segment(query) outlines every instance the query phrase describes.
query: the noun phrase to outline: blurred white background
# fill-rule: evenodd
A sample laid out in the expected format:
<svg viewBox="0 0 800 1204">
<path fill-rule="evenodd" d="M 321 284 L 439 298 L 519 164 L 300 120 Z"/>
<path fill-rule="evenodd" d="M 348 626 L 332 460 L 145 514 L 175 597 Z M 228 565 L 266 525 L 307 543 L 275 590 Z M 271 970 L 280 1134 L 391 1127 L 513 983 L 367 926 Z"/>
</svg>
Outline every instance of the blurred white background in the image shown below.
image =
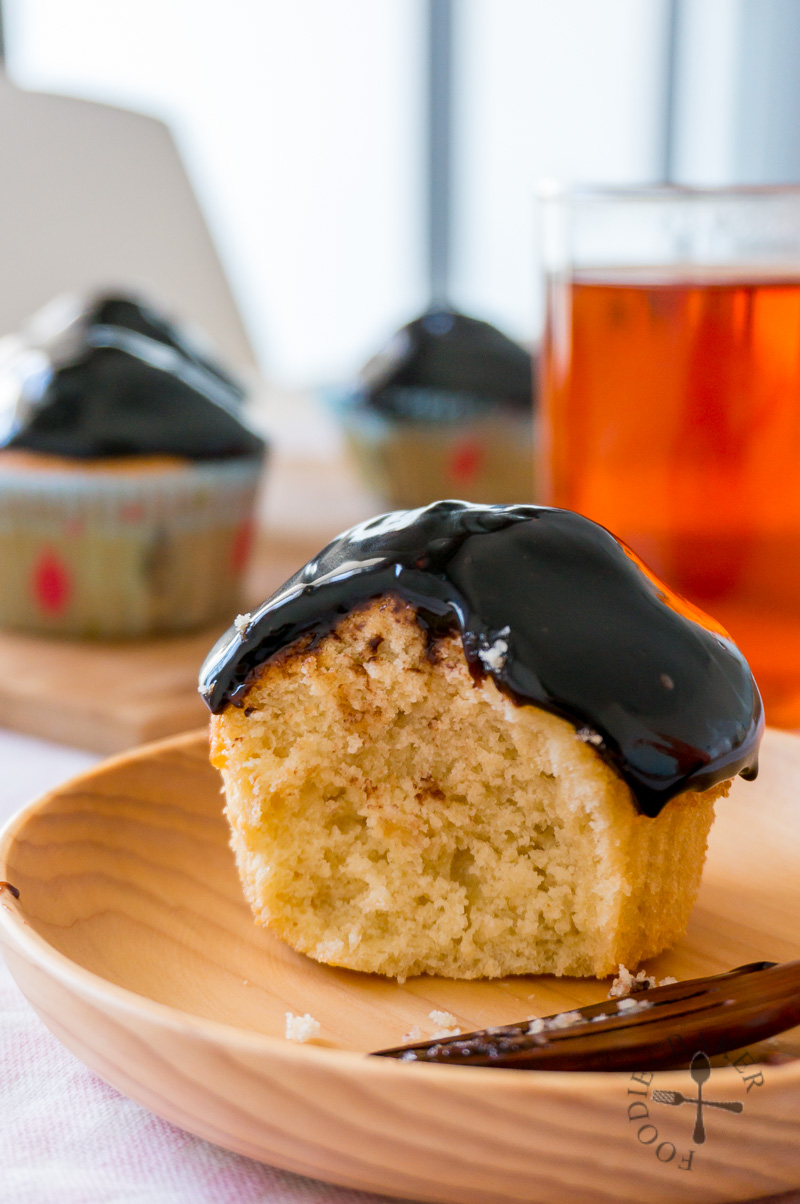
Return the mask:
<svg viewBox="0 0 800 1204">
<path fill-rule="evenodd" d="M 263 371 L 277 385 L 300 386 L 348 375 L 379 339 L 424 303 L 421 159 L 417 147 L 417 131 L 422 128 L 424 95 L 419 85 L 422 27 L 421 0 L 234 0 L 75 0 L 16 0 L 6 6 L 8 70 L 19 86 L 104 101 L 163 118 L 171 128 L 207 218 Z"/>
<path fill-rule="evenodd" d="M 393 329 L 425 307 L 428 286 L 425 244 L 426 0 L 177 0 L 5 0 L 7 67 L 12 80 L 23 88 L 95 99 L 166 120 L 176 140 L 225 267 L 263 374 L 274 386 L 296 388 L 348 378 Z M 453 0 L 453 172 L 451 300 L 524 340 L 535 338 L 539 322 L 532 192 L 539 177 L 612 183 L 654 181 L 665 175 L 700 183 L 797 177 L 800 136 L 788 147 L 784 133 L 800 111 L 795 61 L 800 5 L 794 0 L 459 0 Z"/>
</svg>

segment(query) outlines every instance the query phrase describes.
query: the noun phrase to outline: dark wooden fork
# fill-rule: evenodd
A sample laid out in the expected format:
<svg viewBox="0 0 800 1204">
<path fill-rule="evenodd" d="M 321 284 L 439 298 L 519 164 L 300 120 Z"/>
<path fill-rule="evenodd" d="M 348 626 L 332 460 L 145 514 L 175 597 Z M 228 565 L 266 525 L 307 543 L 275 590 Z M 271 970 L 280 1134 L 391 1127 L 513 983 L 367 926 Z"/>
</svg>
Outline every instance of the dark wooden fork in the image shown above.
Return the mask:
<svg viewBox="0 0 800 1204">
<path fill-rule="evenodd" d="M 482 1030 L 463 1035 L 380 1050 L 374 1055 L 414 1062 L 538 1070 L 593 1071 L 654 1070 L 688 1065 L 698 1051 L 709 1057 L 754 1043 L 800 1024 L 800 961 L 786 963 L 758 962 L 745 965 L 723 974 L 689 980 L 640 992 L 623 1000 L 610 1000 L 577 1009 L 577 1021 L 570 1012 L 547 1017 L 530 1032 L 530 1021 Z"/>
</svg>

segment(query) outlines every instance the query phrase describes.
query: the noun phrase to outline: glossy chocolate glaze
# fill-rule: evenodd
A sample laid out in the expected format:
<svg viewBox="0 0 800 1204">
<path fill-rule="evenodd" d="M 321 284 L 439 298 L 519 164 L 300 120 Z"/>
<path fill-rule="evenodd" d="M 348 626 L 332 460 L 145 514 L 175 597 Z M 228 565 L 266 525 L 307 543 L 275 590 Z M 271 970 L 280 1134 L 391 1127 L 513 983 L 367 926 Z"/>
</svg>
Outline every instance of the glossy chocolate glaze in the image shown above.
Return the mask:
<svg viewBox="0 0 800 1204">
<path fill-rule="evenodd" d="M 359 525 L 332 542 L 255 612 L 245 632 L 231 628 L 209 654 L 201 672 L 200 691 L 212 712 L 221 712 L 231 701 L 238 706 L 262 663 L 301 637 L 316 643 L 348 612 L 379 595 L 394 594 L 411 604 L 433 637 L 444 628 L 459 628 L 467 659 L 475 675 L 490 674 L 500 688 L 520 704 L 535 704 L 567 719 L 628 784 L 642 812 L 654 817 L 671 797 L 687 789 L 704 790 L 736 774 L 754 778 L 763 720 L 760 696 L 744 657 L 716 624 L 666 589 L 605 529 L 573 512 L 538 506 L 482 506 L 448 500 L 414 511 L 396 511 Z"/>
<path fill-rule="evenodd" d="M 4 399 L 12 399 L 11 408 L 0 410 L 0 447 L 85 459 L 139 455 L 167 455 L 196 460 L 262 457 L 265 442 L 247 426 L 239 411 L 245 396 L 242 386 L 178 324 L 135 297 L 102 294 L 81 301 L 63 298 L 32 319 L 21 335 L 4 340 L 0 348 L 0 387 Z"/>
<path fill-rule="evenodd" d="M 714 1056 L 764 1040 L 800 1023 L 800 961 L 778 964 L 767 962 L 752 963 L 720 975 L 688 980 L 648 990 L 622 1001 L 609 999 L 568 1013 L 543 1018 L 532 1026 L 529 1020 L 447 1038 L 377 1051 L 376 1055 L 411 1062 L 494 1067 L 500 1069 L 579 1071 L 643 1071 L 677 1067 Z"/>
<path fill-rule="evenodd" d="M 445 307 L 438 307 L 428 311 L 399 330 L 362 369 L 359 381 L 365 405 L 398 419 L 454 420 L 493 411 L 497 405 L 530 415 L 534 383 L 531 354 L 492 325 Z"/>
</svg>

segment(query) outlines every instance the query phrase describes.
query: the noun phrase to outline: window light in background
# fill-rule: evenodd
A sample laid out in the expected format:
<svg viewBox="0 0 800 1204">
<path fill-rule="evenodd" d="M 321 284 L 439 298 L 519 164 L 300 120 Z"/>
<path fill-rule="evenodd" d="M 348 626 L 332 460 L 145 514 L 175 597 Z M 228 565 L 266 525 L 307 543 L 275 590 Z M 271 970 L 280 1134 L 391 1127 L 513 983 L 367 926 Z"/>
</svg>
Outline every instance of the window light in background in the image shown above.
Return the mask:
<svg viewBox="0 0 800 1204">
<path fill-rule="evenodd" d="M 20 86 L 125 105 L 167 119 L 181 150 L 266 377 L 274 384 L 301 386 L 348 378 L 391 331 L 417 313 L 427 301 L 425 230 L 425 0 L 293 0 L 232 0 L 224 7 L 202 0 L 5 0 L 9 73 Z M 452 302 L 526 340 L 537 331 L 532 190 L 540 176 L 618 184 L 670 178 L 701 183 L 800 179 L 800 90 L 793 67 L 800 38 L 800 14 L 793 0 L 614 0 L 599 6 L 591 0 L 457 0 L 453 5 L 453 197 L 450 289 Z"/>
</svg>

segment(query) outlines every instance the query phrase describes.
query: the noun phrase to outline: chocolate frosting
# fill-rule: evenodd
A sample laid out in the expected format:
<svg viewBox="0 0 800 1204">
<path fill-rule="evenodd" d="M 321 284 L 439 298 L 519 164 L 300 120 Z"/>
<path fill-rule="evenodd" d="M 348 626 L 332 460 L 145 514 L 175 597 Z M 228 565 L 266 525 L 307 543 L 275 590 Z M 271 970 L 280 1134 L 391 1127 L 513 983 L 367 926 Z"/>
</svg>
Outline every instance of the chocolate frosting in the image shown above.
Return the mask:
<svg viewBox="0 0 800 1204">
<path fill-rule="evenodd" d="M 454 420 L 495 410 L 497 406 L 530 415 L 534 383 L 531 354 L 490 324 L 441 306 L 430 310 L 400 329 L 362 369 L 359 381 L 363 403 L 372 409 L 400 419 Z"/>
<path fill-rule="evenodd" d="M 737 774 L 753 779 L 763 724 L 761 698 L 745 659 L 720 626 L 670 591 L 609 531 L 574 512 L 541 506 L 482 506 L 447 500 L 418 510 L 392 512 L 356 526 L 333 541 L 256 611 L 245 630 L 231 628 L 211 651 L 201 671 L 200 691 L 213 713 L 242 701 L 261 664 L 302 636 L 314 644 L 347 613 L 380 595 L 396 595 L 412 605 L 433 640 L 443 629 L 459 628 L 470 668 L 477 677 L 487 673 L 517 704 L 534 704 L 567 719 L 628 784 L 642 813 L 655 817 L 670 798 L 686 789 L 703 790 Z"/>
<path fill-rule="evenodd" d="M 142 455 L 168 455 L 195 460 L 262 457 L 266 443 L 248 427 L 240 412 L 245 393 L 241 385 L 182 327 L 139 299 L 122 295 L 98 295 L 86 299 L 60 298 L 31 319 L 22 335 L 6 338 L 0 346 L 0 394 L 11 402 L 10 409 L 0 411 L 0 446 L 81 459 Z"/>
</svg>

